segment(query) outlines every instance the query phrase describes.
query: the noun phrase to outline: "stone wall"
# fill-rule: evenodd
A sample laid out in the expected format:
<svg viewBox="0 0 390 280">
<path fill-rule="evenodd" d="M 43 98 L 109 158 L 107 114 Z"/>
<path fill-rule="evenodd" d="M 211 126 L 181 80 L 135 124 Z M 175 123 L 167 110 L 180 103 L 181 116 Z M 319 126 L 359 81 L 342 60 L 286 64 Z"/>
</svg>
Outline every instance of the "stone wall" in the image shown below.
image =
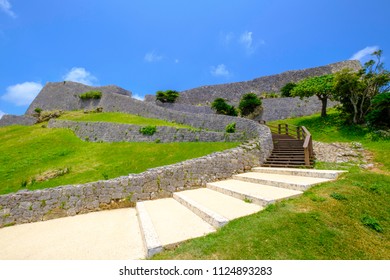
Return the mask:
<svg viewBox="0 0 390 280">
<path fill-rule="evenodd" d="M 140 200 L 147 200 L 167 197 L 171 197 L 173 192 L 196 188 L 205 187 L 206 183 L 229 178 L 234 174 L 245 172 L 262 162 L 264 148 L 260 148 L 258 139 L 247 144 L 236 148 L 175 164 L 152 169 L 142 173 L 125 176 L 109 180 L 95 182 L 79 185 L 70 185 L 34 191 L 24 191 L 0 196 L 0 227 L 24 223 L 33 222 L 68 216 L 107 209 L 132 206 L 136 202 Z"/>
<path fill-rule="evenodd" d="M 0 119 L 0 127 L 4 126 L 15 125 L 32 125 L 36 123 L 37 119 L 34 117 L 26 115 L 19 116 L 15 115 L 7 115 L 9 114 L 5 115 Z"/>
<path fill-rule="evenodd" d="M 78 137 L 84 141 L 97 142 L 159 142 L 163 143 L 172 142 L 225 142 L 242 142 L 247 139 L 243 133 L 228 133 L 199 130 L 161 126 L 156 128 L 156 132 L 152 135 L 145 135 L 140 132 L 142 126 L 127 124 L 123 124 L 107 122 L 78 122 L 52 119 L 48 123 L 48 128 L 68 128 L 75 132 Z"/>
<path fill-rule="evenodd" d="M 210 105 L 212 101 L 219 97 L 226 99 L 229 102 L 237 105 L 242 95 L 249 92 L 260 94 L 264 92 L 280 92 L 280 90 L 287 82 L 297 82 L 307 77 L 316 76 L 327 74 L 334 73 L 344 68 L 350 68 L 356 70 L 362 69 L 359 61 L 355 60 L 349 60 L 331 64 L 324 66 L 317 67 L 300 70 L 287 71 L 279 74 L 261 77 L 249 81 L 232 83 L 216 85 L 204 86 L 180 92 L 180 96 L 175 103 L 181 103 L 195 105 Z M 148 96 L 147 95 L 146 100 L 152 100 L 152 97 Z"/>
<path fill-rule="evenodd" d="M 132 93 L 129 91 L 114 85 L 95 87 L 89 86 L 79 83 L 68 81 L 63 82 L 47 83 L 34 100 L 26 111 L 26 114 L 33 114 L 36 107 L 45 110 L 64 110 L 66 111 L 83 109 L 87 107 L 96 107 L 100 100 L 83 100 L 79 97 L 82 93 L 93 90 L 96 91 L 101 91 L 103 95 L 108 94 L 115 94 L 130 97 Z"/>
<path fill-rule="evenodd" d="M 291 98 L 272 98 L 262 99 L 263 112 L 262 119 L 266 121 L 287 119 L 288 118 L 311 115 L 317 113 L 321 111 L 322 105 L 321 101 L 315 96 L 309 98 L 301 99 L 299 97 Z M 159 102 L 153 102 L 158 106 L 165 108 L 182 112 L 204 114 L 215 114 L 215 110 L 212 110 L 210 106 L 197 106 L 186 104 L 180 104 L 176 103 L 170 104 L 166 104 Z M 333 107 L 339 103 L 332 101 L 328 100 L 328 108 Z"/>
</svg>

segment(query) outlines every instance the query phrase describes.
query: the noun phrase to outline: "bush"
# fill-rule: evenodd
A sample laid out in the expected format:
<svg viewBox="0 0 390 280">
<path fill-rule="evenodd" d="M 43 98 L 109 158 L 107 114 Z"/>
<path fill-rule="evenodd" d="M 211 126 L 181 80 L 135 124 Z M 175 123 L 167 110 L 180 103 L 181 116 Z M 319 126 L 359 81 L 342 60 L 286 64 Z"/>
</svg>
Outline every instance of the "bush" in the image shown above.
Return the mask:
<svg viewBox="0 0 390 280">
<path fill-rule="evenodd" d="M 102 95 L 102 92 L 98 91 L 87 91 L 89 92 L 82 93 L 79 97 L 83 100 L 96 99 L 100 99 Z"/>
<path fill-rule="evenodd" d="M 157 130 L 156 126 L 144 126 L 146 127 L 141 127 L 139 131 L 141 133 L 144 135 L 153 135 Z"/>
<path fill-rule="evenodd" d="M 156 100 L 158 100 L 164 103 L 174 103 L 177 98 L 179 97 L 179 93 L 177 91 L 171 90 L 168 90 L 164 91 L 157 91 L 156 94 Z"/>
<path fill-rule="evenodd" d="M 38 107 L 33 110 L 38 114 L 40 114 L 42 111 L 42 109 Z"/>
<path fill-rule="evenodd" d="M 246 93 L 248 94 L 244 94 L 241 99 L 239 104 L 239 108 L 242 116 L 246 116 L 254 112 L 256 109 L 257 108 L 262 105 L 261 99 L 254 93 Z"/>
<path fill-rule="evenodd" d="M 376 95 L 372 100 L 373 108 L 367 115 L 366 117 L 366 121 L 372 126 L 379 127 L 389 127 L 390 129 L 390 92 L 384 92 L 386 93 L 381 93 Z"/>
<path fill-rule="evenodd" d="M 236 129 L 236 123 L 234 122 L 229 124 L 228 124 L 225 129 L 226 132 L 229 133 L 235 133 Z"/>
<path fill-rule="evenodd" d="M 218 98 L 214 100 L 211 105 L 211 108 L 215 110 L 217 114 L 220 114 L 232 116 L 238 116 L 238 114 L 237 109 L 233 106 L 228 104 L 225 99 L 221 98 Z"/>
<path fill-rule="evenodd" d="M 281 91 L 281 96 L 284 97 L 291 97 L 291 93 L 292 89 L 294 89 L 295 88 L 297 84 L 292 82 L 290 82 L 288 83 L 282 87 L 280 91 Z"/>
</svg>

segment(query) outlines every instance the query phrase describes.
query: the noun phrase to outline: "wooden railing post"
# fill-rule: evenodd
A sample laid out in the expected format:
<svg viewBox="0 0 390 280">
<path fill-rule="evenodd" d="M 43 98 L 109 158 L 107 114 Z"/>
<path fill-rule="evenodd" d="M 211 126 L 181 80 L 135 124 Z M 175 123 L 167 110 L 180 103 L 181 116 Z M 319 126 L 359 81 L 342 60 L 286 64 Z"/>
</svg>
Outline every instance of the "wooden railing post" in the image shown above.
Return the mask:
<svg viewBox="0 0 390 280">
<path fill-rule="evenodd" d="M 289 131 L 288 124 L 285 124 L 285 134 L 288 135 L 289 135 Z"/>
<path fill-rule="evenodd" d="M 301 130 L 301 128 L 299 127 L 298 126 L 296 130 L 297 134 L 297 139 L 300 140 L 301 138 L 301 134 L 300 136 L 301 132 L 300 134 Z"/>
<path fill-rule="evenodd" d="M 281 134 L 281 124 L 278 124 L 278 134 Z"/>
</svg>

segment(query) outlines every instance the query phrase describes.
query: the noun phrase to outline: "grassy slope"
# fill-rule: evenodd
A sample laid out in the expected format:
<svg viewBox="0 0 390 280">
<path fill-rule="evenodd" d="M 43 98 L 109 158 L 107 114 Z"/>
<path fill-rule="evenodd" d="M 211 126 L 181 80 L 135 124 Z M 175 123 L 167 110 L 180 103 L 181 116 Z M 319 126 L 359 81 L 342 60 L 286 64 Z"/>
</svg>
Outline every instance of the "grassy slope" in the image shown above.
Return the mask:
<svg viewBox="0 0 390 280">
<path fill-rule="evenodd" d="M 247 217 L 235 220 L 213 234 L 184 243 L 174 250 L 169 250 L 155 256 L 154 259 L 386 259 L 390 259 L 390 176 L 370 171 L 363 171 L 356 167 L 345 164 L 331 167 L 347 168 L 349 172 L 336 182 L 325 183 L 312 188 L 301 197 L 269 206 L 266 210 Z M 365 131 L 342 127 L 338 121 L 337 113 L 333 113 L 325 120 L 315 116 L 287 120 L 290 124 L 305 125 L 312 133 L 316 141 L 361 141 L 365 148 L 373 152 L 375 161 L 382 164 L 380 172 L 385 173 L 389 172 L 390 160 L 388 156 L 390 149 L 390 141 L 372 142 L 364 138 Z M 366 215 L 375 219 L 384 232 L 378 232 L 362 224 L 362 220 Z"/>
<path fill-rule="evenodd" d="M 151 168 L 174 163 L 234 147 L 238 143 L 171 143 L 167 144 L 145 143 L 95 143 L 83 142 L 68 129 L 55 129 L 43 128 L 39 125 L 29 127 L 19 126 L 11 126 L 0 128 L 0 194 L 15 192 L 23 188 L 22 181 L 30 181 L 46 171 L 70 168 L 70 173 L 42 182 L 36 182 L 27 186 L 28 189 L 39 189 L 69 184 L 83 183 L 126 175 L 130 173 L 139 173 Z"/>
<path fill-rule="evenodd" d="M 179 128 L 189 128 L 189 126 L 179 124 L 158 119 L 152 119 L 134 115 L 118 112 L 110 112 L 96 113 L 84 114 L 83 111 L 70 111 L 61 116 L 59 119 L 78 121 L 91 121 L 98 122 L 96 121 L 107 122 L 113 122 L 129 124 L 142 125 L 168 126 L 171 126 Z"/>
</svg>

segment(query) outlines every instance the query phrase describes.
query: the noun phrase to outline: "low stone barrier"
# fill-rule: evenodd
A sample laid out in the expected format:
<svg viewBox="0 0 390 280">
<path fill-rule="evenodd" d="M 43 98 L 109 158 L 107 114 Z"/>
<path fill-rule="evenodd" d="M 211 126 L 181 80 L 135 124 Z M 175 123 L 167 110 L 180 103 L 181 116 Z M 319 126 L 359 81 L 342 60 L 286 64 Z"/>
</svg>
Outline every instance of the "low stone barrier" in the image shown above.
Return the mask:
<svg viewBox="0 0 390 280">
<path fill-rule="evenodd" d="M 86 141 L 97 142 L 103 141 L 104 142 L 159 142 L 163 143 L 176 142 L 242 142 L 249 139 L 246 133 L 228 133 L 191 129 L 180 128 L 161 126 L 156 127 L 156 132 L 152 135 L 145 135 L 139 131 L 143 126 L 106 122 L 80 122 L 51 119 L 48 124 L 48 128 L 70 128 L 81 139 Z"/>
<path fill-rule="evenodd" d="M 47 189 L 32 191 L 27 190 L 0 196 L 0 227 L 18 224 L 45 220 L 101 210 L 133 206 L 138 200 L 147 200 L 167 197 L 171 197 L 173 192 L 194 188 L 205 187 L 206 183 L 229 178 L 234 174 L 245 172 L 261 163 L 264 153 L 268 153 L 267 145 L 261 146 L 265 142 L 261 139 L 256 139 L 239 147 L 182 162 L 175 164 L 147 170 L 146 172 L 119 177 L 114 179 L 83 184 L 62 186 Z M 261 136 L 269 139 L 270 135 L 262 135 Z"/>
</svg>

